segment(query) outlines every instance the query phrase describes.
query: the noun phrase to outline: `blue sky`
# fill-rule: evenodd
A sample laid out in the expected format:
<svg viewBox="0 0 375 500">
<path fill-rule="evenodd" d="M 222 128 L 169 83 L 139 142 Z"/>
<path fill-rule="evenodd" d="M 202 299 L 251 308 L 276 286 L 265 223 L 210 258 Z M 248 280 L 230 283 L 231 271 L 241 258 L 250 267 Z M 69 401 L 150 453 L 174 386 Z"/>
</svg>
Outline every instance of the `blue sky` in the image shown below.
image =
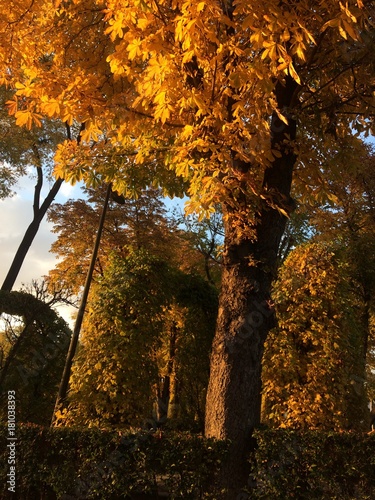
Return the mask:
<svg viewBox="0 0 375 500">
<path fill-rule="evenodd" d="M 25 232 L 32 219 L 32 208 L 35 180 L 26 176 L 22 178 L 14 189 L 16 194 L 12 197 L 0 201 L 1 222 L 0 227 L 0 280 L 3 281 Z M 23 285 L 31 283 L 32 279 L 39 279 L 55 266 L 56 262 L 55 256 L 49 252 L 52 243 L 56 237 L 51 231 L 52 227 L 45 219 L 41 223 L 39 231 L 30 249 L 14 287 L 15 291 Z M 80 190 L 78 186 L 74 187 L 65 183 L 61 188 L 56 201 L 63 204 L 68 198 L 80 196 Z M 60 309 L 60 313 L 70 322 L 71 310 Z M 48 182 L 43 190 L 44 195 L 48 188 Z"/>
</svg>

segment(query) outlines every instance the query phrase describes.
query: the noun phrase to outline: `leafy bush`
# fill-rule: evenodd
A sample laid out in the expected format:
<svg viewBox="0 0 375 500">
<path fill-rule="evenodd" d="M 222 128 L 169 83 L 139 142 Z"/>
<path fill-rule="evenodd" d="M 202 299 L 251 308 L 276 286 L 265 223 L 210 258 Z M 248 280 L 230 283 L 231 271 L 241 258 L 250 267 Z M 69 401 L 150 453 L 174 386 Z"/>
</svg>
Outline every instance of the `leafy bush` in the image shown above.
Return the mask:
<svg viewBox="0 0 375 500">
<path fill-rule="evenodd" d="M 223 500 L 227 497 L 215 489 L 215 480 L 227 455 L 227 444 L 184 433 L 127 432 L 123 434 L 95 429 L 56 428 L 52 430 L 32 425 L 19 425 L 17 429 L 16 462 L 16 494 L 8 497 L 25 500 L 128 499 L 161 498 L 196 500 L 201 499 Z M 370 500 L 374 498 L 375 484 L 375 434 L 331 433 L 314 431 L 270 430 L 256 430 L 257 449 L 250 458 L 252 470 L 248 485 L 248 491 L 239 493 L 238 499 L 283 500 L 287 499 L 312 500 Z M 4 445 L 1 449 L 0 471 L 3 479 L 8 472 L 8 450 Z M 1 499 L 7 499 L 6 479 L 2 480 Z M 0 426 L 1 442 L 6 443 L 7 427 Z"/>
<path fill-rule="evenodd" d="M 31 425 L 19 425 L 17 429 L 16 480 L 16 490 L 22 500 L 53 499 L 69 500 L 86 498 L 91 499 L 141 498 L 140 494 L 155 498 L 161 491 L 169 492 L 171 498 L 198 499 L 211 489 L 212 479 L 220 468 L 220 463 L 225 455 L 226 447 L 224 443 L 204 439 L 196 435 L 174 433 L 169 435 L 154 434 L 149 432 L 130 432 L 122 434 L 91 429 L 82 430 L 66 428 L 47 429 Z M 8 474 L 7 447 L 3 446 L 0 470 L 3 478 Z M 3 442 L 6 442 L 7 428 L 1 426 L 0 431 Z M 0 497 L 6 499 L 6 479 Z M 204 498 L 216 498 L 213 491 Z"/>
<path fill-rule="evenodd" d="M 296 431 L 279 429 L 257 431 L 255 436 L 258 443 L 258 447 L 253 465 L 253 479 L 256 486 L 256 498 L 273 500 L 290 498 L 305 499 L 369 500 L 374 498 L 375 484 L 375 434 L 341 433 L 334 433 L 314 431 Z"/>
<path fill-rule="evenodd" d="M 0 422 L 6 422 L 7 418 L 6 409 L 6 397 L 7 391 L 17 389 L 16 394 L 17 422 L 31 422 L 41 425 L 48 425 L 52 414 L 70 340 L 71 332 L 66 322 L 48 304 L 28 293 L 17 291 L 8 292 L 0 290 L 0 313 L 5 315 L 7 321 L 0 326 L 5 330 L 0 332 Z"/>
</svg>

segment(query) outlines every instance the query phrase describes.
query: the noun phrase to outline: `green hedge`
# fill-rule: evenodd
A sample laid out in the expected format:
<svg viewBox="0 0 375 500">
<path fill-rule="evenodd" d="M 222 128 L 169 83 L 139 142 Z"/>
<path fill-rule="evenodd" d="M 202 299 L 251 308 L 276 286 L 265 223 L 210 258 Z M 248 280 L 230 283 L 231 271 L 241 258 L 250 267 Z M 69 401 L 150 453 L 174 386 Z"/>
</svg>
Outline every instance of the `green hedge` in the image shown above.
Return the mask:
<svg viewBox="0 0 375 500">
<path fill-rule="evenodd" d="M 313 431 L 294 431 L 277 429 L 257 431 L 255 435 L 258 445 L 253 466 L 252 484 L 256 486 L 253 498 L 278 500 L 287 499 L 368 500 L 375 499 L 375 433 L 366 434 L 346 433 L 332 433 Z"/>
<path fill-rule="evenodd" d="M 198 436 L 181 434 L 160 435 L 148 432 L 126 433 L 121 436 L 115 432 L 105 432 L 91 429 L 83 430 L 75 430 L 67 428 L 58 428 L 51 431 L 37 426 L 21 425 L 17 427 L 16 470 L 17 498 L 24 500 L 55 499 L 70 500 L 77 499 L 156 498 L 159 493 L 169 491 L 173 498 L 199 499 L 203 497 L 203 492 L 210 489 L 215 471 L 219 470 L 221 460 L 225 454 L 226 447 L 223 443 L 205 440 Z M 4 479 L 9 469 L 6 445 L 1 448 L 1 474 Z M 7 498 L 6 480 L 2 480 L 2 498 Z M 6 442 L 7 430 L 4 426 L 0 430 L 2 442 Z M 213 492 L 210 498 L 216 498 Z"/>
<path fill-rule="evenodd" d="M 65 428 L 51 430 L 31 425 L 19 425 L 17 429 L 16 462 L 17 495 L 7 493 L 6 476 L 9 470 L 6 426 L 0 426 L 0 434 L 3 445 L 0 451 L 0 467 L 2 480 L 0 494 L 1 499 L 50 500 L 101 499 L 105 500 L 155 498 L 159 495 L 173 499 L 223 499 L 213 486 L 221 465 L 226 459 L 227 447 L 225 443 L 204 439 L 198 436 L 179 433 L 158 433 L 144 432 L 119 434 L 91 429 L 82 430 Z M 284 499 L 370 500 L 375 498 L 375 433 L 369 434 L 306 432 L 264 429 L 256 431 L 257 450 L 250 459 L 252 468 L 247 490 L 238 495 L 238 499 L 267 499 L 271 500 Z"/>
</svg>

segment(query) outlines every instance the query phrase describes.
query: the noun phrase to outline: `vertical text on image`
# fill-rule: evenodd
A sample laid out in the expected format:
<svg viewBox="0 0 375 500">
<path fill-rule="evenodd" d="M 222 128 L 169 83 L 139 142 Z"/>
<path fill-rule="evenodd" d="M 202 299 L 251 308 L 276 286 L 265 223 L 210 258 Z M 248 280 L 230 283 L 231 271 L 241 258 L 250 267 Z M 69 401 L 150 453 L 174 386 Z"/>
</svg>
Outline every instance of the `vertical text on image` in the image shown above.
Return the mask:
<svg viewBox="0 0 375 500">
<path fill-rule="evenodd" d="M 8 410 L 7 414 L 8 422 L 7 421 L 8 429 L 7 445 L 8 451 L 8 465 L 9 467 L 7 475 L 7 481 L 8 491 L 15 493 L 16 491 L 16 443 L 17 439 L 16 434 L 16 394 L 14 390 L 8 390 Z"/>
</svg>

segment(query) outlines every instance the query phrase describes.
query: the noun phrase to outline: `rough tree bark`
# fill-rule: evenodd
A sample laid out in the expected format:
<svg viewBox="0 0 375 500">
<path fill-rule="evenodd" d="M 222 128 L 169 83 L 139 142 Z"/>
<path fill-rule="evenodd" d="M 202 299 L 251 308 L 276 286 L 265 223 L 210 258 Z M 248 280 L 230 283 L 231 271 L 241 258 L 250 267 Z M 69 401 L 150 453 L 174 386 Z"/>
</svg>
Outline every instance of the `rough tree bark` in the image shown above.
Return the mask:
<svg viewBox="0 0 375 500">
<path fill-rule="evenodd" d="M 221 486 L 227 488 L 226 499 L 236 499 L 242 487 L 246 486 L 248 472 L 246 464 L 247 453 L 250 447 L 252 431 L 260 422 L 261 397 L 261 364 L 264 346 L 267 334 L 274 324 L 274 315 L 270 297 L 272 282 L 277 263 L 278 248 L 285 227 L 286 219 L 278 210 L 264 203 L 250 228 L 256 237 L 252 239 L 245 235 L 240 239 L 233 225 L 237 214 L 234 205 L 224 206 L 225 228 L 222 286 L 216 332 L 211 355 L 211 370 L 207 398 L 205 436 L 231 440 L 229 460 L 222 472 Z M 272 119 L 270 140 L 273 148 L 279 149 L 281 156 L 275 159 L 270 167 L 265 171 L 263 185 L 264 192 L 272 196 L 274 204 L 289 212 L 293 209 L 293 203 L 290 197 L 293 169 L 296 159 L 288 139 L 294 140 L 296 133 L 296 121 L 291 116 L 287 126 L 274 115 Z M 290 77 L 285 84 L 277 83 L 275 91 L 280 109 L 290 109 L 296 97 L 297 85 Z M 237 165 L 243 171 L 245 165 Z M 244 198 L 242 204 L 250 202 Z"/>
</svg>

